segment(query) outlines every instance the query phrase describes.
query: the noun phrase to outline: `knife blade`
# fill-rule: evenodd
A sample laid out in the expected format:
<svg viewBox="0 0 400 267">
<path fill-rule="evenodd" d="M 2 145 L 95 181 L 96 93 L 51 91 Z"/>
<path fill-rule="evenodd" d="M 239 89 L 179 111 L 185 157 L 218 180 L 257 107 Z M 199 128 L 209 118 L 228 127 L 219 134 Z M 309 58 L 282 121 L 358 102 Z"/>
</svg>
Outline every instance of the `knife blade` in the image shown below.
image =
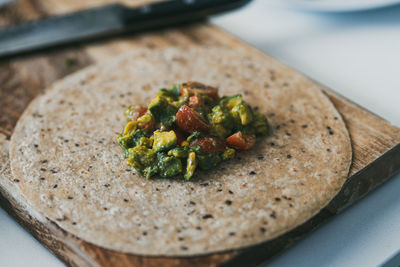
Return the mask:
<svg viewBox="0 0 400 267">
<path fill-rule="evenodd" d="M 14 26 L 0 30 L 0 58 L 8 57 L 41 49 L 112 36 L 127 32 L 135 32 L 164 27 L 181 23 L 186 23 L 202 19 L 210 15 L 240 7 L 252 0 L 174 0 L 172 1 L 158 2 L 136 8 L 131 8 L 118 4 L 114 4 L 64 15 L 51 17 L 46 19 Z"/>
</svg>

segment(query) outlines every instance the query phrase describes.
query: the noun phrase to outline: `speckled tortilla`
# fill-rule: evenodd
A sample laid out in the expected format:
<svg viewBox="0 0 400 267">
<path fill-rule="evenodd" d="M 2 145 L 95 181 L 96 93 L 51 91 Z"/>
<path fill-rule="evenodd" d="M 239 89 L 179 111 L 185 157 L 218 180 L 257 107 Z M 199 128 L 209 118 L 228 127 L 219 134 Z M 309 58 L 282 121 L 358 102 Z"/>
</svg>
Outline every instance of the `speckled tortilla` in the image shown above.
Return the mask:
<svg viewBox="0 0 400 267">
<path fill-rule="evenodd" d="M 1 181 L 0 184 L 13 185 L 17 182 L 20 180 L 14 180 L 14 179 L 11 173 L 9 158 L 9 142 L 4 135 L 0 133 L 0 177 Z M 1 185 L 0 188 L 0 192 L 3 193 L 1 189 Z"/>
<path fill-rule="evenodd" d="M 160 51 L 138 50 L 105 63 L 85 69 L 56 83 L 32 103 L 18 122 L 10 146 L 12 174 L 19 179 L 19 188 L 29 203 L 64 229 L 89 242 L 118 251 L 147 255 L 191 255 L 208 253 L 247 246 L 271 239 L 293 228 L 313 216 L 337 194 L 347 177 L 351 161 L 351 149 L 349 136 L 343 120 L 329 100 L 314 83 L 263 54 L 249 55 L 241 50 L 229 51 L 219 48 L 192 48 L 187 50 L 169 49 Z M 270 136 L 258 139 L 256 146 L 250 151 L 238 153 L 236 159 L 222 164 L 208 172 L 198 172 L 189 183 L 181 179 L 155 179 L 147 180 L 125 164 L 121 149 L 116 143 L 116 134 L 121 131 L 125 122 L 122 115 L 126 104 L 147 104 L 159 88 L 188 80 L 195 80 L 219 87 L 221 95 L 243 94 L 246 101 L 268 116 L 272 129 Z"/>
</svg>

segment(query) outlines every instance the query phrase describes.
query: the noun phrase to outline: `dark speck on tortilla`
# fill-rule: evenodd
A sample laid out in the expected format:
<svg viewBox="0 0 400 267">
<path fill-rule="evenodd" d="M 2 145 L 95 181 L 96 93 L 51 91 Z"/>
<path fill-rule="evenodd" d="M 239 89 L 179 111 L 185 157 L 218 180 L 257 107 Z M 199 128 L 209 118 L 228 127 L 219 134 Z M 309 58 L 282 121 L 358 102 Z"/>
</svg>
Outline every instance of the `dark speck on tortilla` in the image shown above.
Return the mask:
<svg viewBox="0 0 400 267">
<path fill-rule="evenodd" d="M 226 200 L 225 203 L 227 205 L 231 205 L 232 203 L 232 201 L 230 200 Z"/>
</svg>

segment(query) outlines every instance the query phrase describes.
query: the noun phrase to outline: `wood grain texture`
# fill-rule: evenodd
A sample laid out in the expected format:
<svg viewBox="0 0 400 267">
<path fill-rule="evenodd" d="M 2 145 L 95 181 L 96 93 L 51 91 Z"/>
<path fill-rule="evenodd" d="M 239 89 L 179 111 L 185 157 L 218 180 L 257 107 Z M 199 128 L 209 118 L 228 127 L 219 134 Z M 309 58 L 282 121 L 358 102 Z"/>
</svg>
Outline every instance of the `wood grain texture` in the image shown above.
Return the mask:
<svg viewBox="0 0 400 267">
<path fill-rule="evenodd" d="M 2 188 L 1 205 L 54 254 L 70 266 L 216 266 L 222 264 L 234 266 L 257 264 L 277 254 L 314 229 L 319 225 L 365 195 L 400 169 L 400 147 L 400 129 L 391 125 L 387 122 L 326 88 L 325 91 L 346 121 L 351 137 L 353 149 L 353 160 L 349 181 L 340 193 L 327 208 L 323 210 L 310 221 L 279 238 L 242 251 L 234 251 L 198 257 L 183 258 L 147 257 L 125 254 L 105 249 L 83 241 L 67 233 L 39 214 L 32 213 L 23 201 L 11 191 Z M 248 53 L 255 53 L 264 56 L 261 52 L 218 29 L 208 24 L 197 24 L 172 29 L 156 31 L 138 35 L 126 35 L 122 37 L 110 39 L 94 44 L 82 45 L 53 50 L 0 62 L 0 132 L 9 138 L 19 117 L 30 101 L 54 81 L 63 77 L 90 64 L 109 59 L 118 54 L 140 47 L 146 47 L 150 49 L 198 45 L 203 46 L 221 46 L 227 49 L 234 49 L 239 46 L 247 49 Z M 0 10 L 0 26 L 20 23 L 24 21 L 75 10 L 112 1 L 99 0 L 95 1 L 58 0 L 28 1 L 23 0 Z M 131 5 L 138 5 L 149 1 L 130 1 Z"/>
</svg>

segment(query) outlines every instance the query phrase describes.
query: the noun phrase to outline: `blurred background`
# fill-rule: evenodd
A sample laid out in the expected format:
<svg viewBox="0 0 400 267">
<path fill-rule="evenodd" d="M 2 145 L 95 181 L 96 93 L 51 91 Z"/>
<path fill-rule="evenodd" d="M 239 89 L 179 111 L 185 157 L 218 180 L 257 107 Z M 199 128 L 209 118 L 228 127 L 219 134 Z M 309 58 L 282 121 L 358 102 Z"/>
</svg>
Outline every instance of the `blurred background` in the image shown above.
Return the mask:
<svg viewBox="0 0 400 267">
<path fill-rule="evenodd" d="M 239 10 L 213 17 L 211 22 L 310 77 L 386 119 L 396 126 L 400 126 L 400 7 L 397 0 L 341 0 L 287 0 L 283 1 L 263 0 L 256 0 Z M 400 260 L 396 255 L 400 250 L 400 211 L 400 174 L 384 185 L 301 241 L 271 262 L 270 266 L 399 266 Z M 0 266 L 63 266 L 61 262 L 51 254 L 0 209 Z M 10 0 L 0 0 L 1 4 Z"/>
</svg>

